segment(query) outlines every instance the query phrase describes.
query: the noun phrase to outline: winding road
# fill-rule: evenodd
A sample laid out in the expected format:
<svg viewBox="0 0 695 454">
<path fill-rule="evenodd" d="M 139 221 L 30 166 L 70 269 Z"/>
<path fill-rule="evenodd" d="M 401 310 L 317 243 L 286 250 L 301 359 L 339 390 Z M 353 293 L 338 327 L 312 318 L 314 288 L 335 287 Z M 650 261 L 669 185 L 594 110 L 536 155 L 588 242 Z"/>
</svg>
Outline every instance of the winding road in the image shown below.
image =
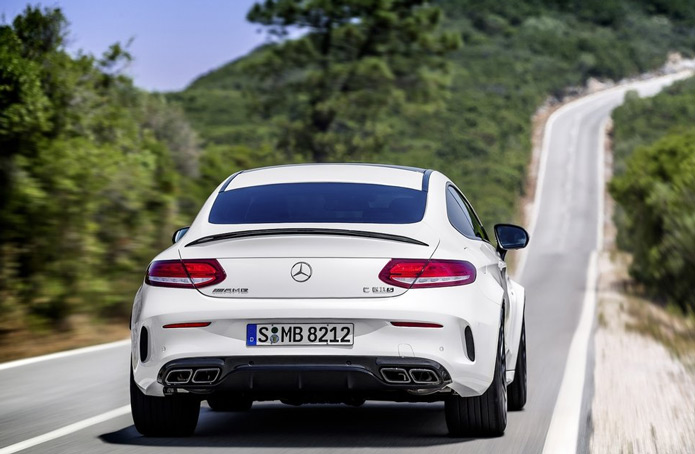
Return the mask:
<svg viewBox="0 0 695 454">
<path fill-rule="evenodd" d="M 20 452 L 45 453 L 82 453 L 219 452 L 220 448 L 233 449 L 234 453 L 367 452 L 411 451 L 425 449 L 430 453 L 520 453 L 585 451 L 592 389 L 593 287 L 595 268 L 591 266 L 600 238 L 602 179 L 599 171 L 603 154 L 600 149 L 604 121 L 622 101 L 627 90 L 636 89 L 645 97 L 687 74 L 679 73 L 606 90 L 567 104 L 550 117 L 546 130 L 531 232 L 531 242 L 518 272 L 528 295 L 526 314 L 527 325 L 529 398 L 524 411 L 510 413 L 506 435 L 493 439 L 454 439 L 447 436 L 442 404 L 398 404 L 370 402 L 359 408 L 336 405 L 313 405 L 291 407 L 276 403 L 256 403 L 249 413 L 214 413 L 204 404 L 196 433 L 192 438 L 143 438 L 135 431 L 129 411 L 128 376 L 129 346 L 124 342 L 0 365 L 0 454 Z"/>
</svg>

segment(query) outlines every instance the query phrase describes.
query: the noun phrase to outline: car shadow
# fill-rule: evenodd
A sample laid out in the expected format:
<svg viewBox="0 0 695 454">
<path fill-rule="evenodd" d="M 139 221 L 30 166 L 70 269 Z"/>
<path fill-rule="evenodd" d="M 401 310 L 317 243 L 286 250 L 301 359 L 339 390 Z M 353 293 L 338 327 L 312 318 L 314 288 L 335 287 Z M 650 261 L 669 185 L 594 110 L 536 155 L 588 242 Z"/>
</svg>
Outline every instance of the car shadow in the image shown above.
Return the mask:
<svg viewBox="0 0 695 454">
<path fill-rule="evenodd" d="M 357 408 L 340 405 L 309 405 L 293 407 L 276 403 L 256 403 L 248 413 L 229 413 L 213 412 L 206 406 L 202 407 L 196 432 L 192 437 L 180 438 L 155 438 L 143 437 L 132 426 L 113 432 L 101 435 L 100 439 L 105 443 L 121 445 L 156 446 L 222 447 L 338 447 L 342 446 L 361 447 L 424 447 L 460 443 L 469 440 L 450 438 L 447 432 L 442 404 L 399 404 L 369 403 Z"/>
</svg>

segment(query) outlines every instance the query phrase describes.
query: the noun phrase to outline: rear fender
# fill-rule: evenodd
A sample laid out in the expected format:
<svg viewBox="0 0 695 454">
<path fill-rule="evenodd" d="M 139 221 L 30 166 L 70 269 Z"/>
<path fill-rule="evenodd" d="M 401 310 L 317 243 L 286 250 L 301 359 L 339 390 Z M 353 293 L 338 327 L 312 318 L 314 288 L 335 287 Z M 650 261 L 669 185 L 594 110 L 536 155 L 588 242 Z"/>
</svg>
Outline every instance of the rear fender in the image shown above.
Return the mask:
<svg viewBox="0 0 695 454">
<path fill-rule="evenodd" d="M 506 360 L 506 379 L 507 383 L 511 383 L 514 378 L 514 371 L 518 355 L 522 326 L 524 316 L 526 297 L 524 287 L 511 279 L 509 280 L 510 314 L 508 328 Z"/>
</svg>

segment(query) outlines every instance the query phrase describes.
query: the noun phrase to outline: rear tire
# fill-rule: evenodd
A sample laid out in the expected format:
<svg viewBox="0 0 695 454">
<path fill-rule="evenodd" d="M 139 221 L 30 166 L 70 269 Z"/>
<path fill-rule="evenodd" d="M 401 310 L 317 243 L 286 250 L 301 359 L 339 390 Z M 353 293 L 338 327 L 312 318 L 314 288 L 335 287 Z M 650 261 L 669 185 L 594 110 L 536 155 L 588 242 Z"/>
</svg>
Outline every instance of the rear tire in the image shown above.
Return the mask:
<svg viewBox="0 0 695 454">
<path fill-rule="evenodd" d="M 366 402 L 366 400 L 362 398 L 357 398 L 353 397 L 343 402 L 346 405 L 352 407 L 359 407 L 363 406 Z"/>
<path fill-rule="evenodd" d="M 515 369 L 515 376 L 514 381 L 508 386 L 508 404 L 509 410 L 516 411 L 522 410 L 527 400 L 527 368 L 526 347 L 525 324 L 525 320 L 522 320 L 522 328 L 520 341 Z"/>
<path fill-rule="evenodd" d="M 211 396 L 207 399 L 208 405 L 213 411 L 220 412 L 244 412 L 251 409 L 253 402 L 252 400 L 242 396 L 230 395 L 223 395 L 219 396 Z"/>
<path fill-rule="evenodd" d="M 445 412 L 447 425 L 451 436 L 456 437 L 491 437 L 503 435 L 507 422 L 507 395 L 505 357 L 504 326 L 502 321 L 499 335 L 493 380 L 490 386 L 481 396 L 471 397 L 450 396 L 445 402 Z"/>
<path fill-rule="evenodd" d="M 197 398 L 189 396 L 174 396 L 158 397 L 145 395 L 138 387 L 134 380 L 132 370 L 130 376 L 130 390 L 131 410 L 136 430 L 144 436 L 159 437 L 179 437 L 190 436 L 195 430 L 198 421 L 200 406 L 200 402 Z"/>
</svg>

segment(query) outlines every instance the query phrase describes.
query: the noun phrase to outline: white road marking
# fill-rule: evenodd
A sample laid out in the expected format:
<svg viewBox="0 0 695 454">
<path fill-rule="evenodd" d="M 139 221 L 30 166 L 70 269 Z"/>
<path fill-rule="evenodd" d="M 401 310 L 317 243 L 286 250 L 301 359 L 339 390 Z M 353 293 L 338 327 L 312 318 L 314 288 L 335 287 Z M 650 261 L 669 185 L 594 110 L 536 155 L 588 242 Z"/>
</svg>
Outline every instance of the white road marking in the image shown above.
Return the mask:
<svg viewBox="0 0 695 454">
<path fill-rule="evenodd" d="M 622 84 L 590 94 L 575 100 L 571 101 L 554 111 L 547 119 L 543 134 L 539 168 L 536 184 L 536 188 L 532 207 L 532 211 L 527 230 L 532 243 L 533 242 L 535 230 L 538 219 L 542 197 L 550 145 L 550 138 L 553 126 L 557 118 L 567 111 L 584 105 L 598 98 L 615 92 L 644 89 L 652 82 L 666 81 L 661 87 L 668 85 L 678 80 L 681 80 L 693 76 L 695 71 L 691 70 L 685 70 L 680 72 L 650 79 Z M 519 250 L 519 260 L 517 270 L 515 274 L 519 279 L 523 276 L 527 259 L 529 248 Z"/>
<path fill-rule="evenodd" d="M 598 251 L 602 251 L 604 244 L 604 226 L 605 182 L 605 158 L 605 137 L 606 139 L 608 125 L 611 117 L 609 116 L 602 121 L 599 127 L 598 158 L 598 178 L 597 182 L 598 186 L 598 197 L 597 242 L 596 247 Z"/>
<path fill-rule="evenodd" d="M 576 452 L 580 424 L 581 406 L 586 372 L 587 354 L 593 324 L 596 301 L 597 264 L 598 253 L 593 251 L 590 257 L 587 275 L 586 287 L 581 316 L 568 353 L 567 363 L 543 450 L 543 454 L 570 453 Z"/>
<path fill-rule="evenodd" d="M 45 361 L 63 358 L 83 354 L 101 351 L 103 350 L 125 346 L 130 344 L 130 339 L 125 339 L 125 340 L 76 349 L 40 356 L 23 359 L 0 364 L 0 371 Z"/>
<path fill-rule="evenodd" d="M 118 417 L 123 416 L 130 413 L 131 409 L 130 405 L 127 405 L 113 410 L 72 424 L 47 433 L 0 449 L 0 454 L 13 454 L 33 447 L 46 442 L 62 437 L 109 420 Z"/>
<path fill-rule="evenodd" d="M 558 396 L 544 446 L 543 454 L 553 454 L 563 452 L 576 452 L 578 441 L 581 413 L 581 407 L 585 385 L 586 370 L 589 344 L 591 337 L 597 299 L 598 261 L 598 254 L 603 248 L 605 165 L 605 140 L 606 130 L 610 117 L 606 117 L 599 126 L 597 178 L 598 193 L 597 208 L 598 212 L 597 225 L 597 240 L 596 249 L 590 254 L 584 298 L 581 315 L 568 353 L 566 365 Z"/>
<path fill-rule="evenodd" d="M 598 277 L 598 253 L 603 247 L 603 241 L 605 170 L 605 130 L 609 116 L 601 123 L 598 140 L 598 164 L 597 237 L 596 249 L 592 252 L 589 261 L 585 291 L 580 319 L 574 334 L 568 355 L 563 378 L 544 446 L 543 454 L 568 453 L 577 451 L 581 413 L 581 408 L 585 384 L 588 348 L 591 338 L 597 297 L 596 288 Z M 557 114 L 565 108 L 571 106 L 578 107 L 600 95 L 619 90 L 644 89 L 654 83 L 663 82 L 655 92 L 675 81 L 692 76 L 694 72 L 690 70 L 612 88 L 570 103 L 557 110 L 553 115 Z M 537 220 L 538 207 L 534 206 L 533 228 Z M 546 134 L 552 125 L 549 119 Z"/>
<path fill-rule="evenodd" d="M 541 204 L 548 159 L 550 152 L 550 139 L 553 126 L 558 117 L 565 113 L 566 111 L 584 104 L 595 95 L 590 95 L 568 103 L 562 106 L 552 113 L 547 119 L 543 134 L 539 170 L 537 178 L 531 217 L 527 230 L 531 241 L 533 241 Z M 528 249 L 522 249 L 517 273 L 520 279 L 524 272 L 528 254 Z"/>
<path fill-rule="evenodd" d="M 555 234 L 560 236 L 557 241 L 559 250 L 565 250 L 569 235 L 570 226 L 573 213 L 570 208 L 572 206 L 571 202 L 574 195 L 574 184 L 575 180 L 572 175 L 576 169 L 577 153 L 580 125 L 584 117 L 574 117 L 568 138 L 570 142 L 567 148 L 567 155 L 565 163 L 563 190 L 563 199 L 562 210 L 560 216 L 561 220 L 559 229 Z"/>
</svg>

